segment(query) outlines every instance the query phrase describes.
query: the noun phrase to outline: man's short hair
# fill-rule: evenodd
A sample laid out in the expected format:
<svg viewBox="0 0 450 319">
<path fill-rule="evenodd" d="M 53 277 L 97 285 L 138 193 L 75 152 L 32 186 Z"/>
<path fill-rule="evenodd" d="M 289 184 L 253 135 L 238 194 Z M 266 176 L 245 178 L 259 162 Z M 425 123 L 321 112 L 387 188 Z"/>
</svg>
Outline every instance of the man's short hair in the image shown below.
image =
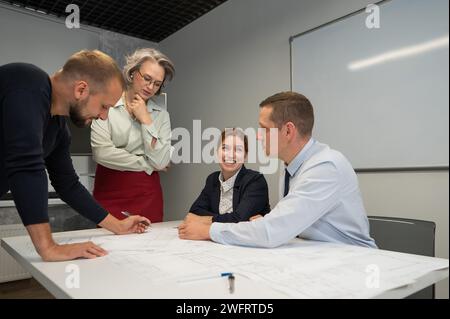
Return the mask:
<svg viewBox="0 0 450 319">
<path fill-rule="evenodd" d="M 279 129 L 288 122 L 294 123 L 299 133 L 304 136 L 311 136 L 314 124 L 314 116 L 313 107 L 309 100 L 304 95 L 294 92 L 281 92 L 267 98 L 260 103 L 260 107 L 272 107 L 271 119 Z"/>
<path fill-rule="evenodd" d="M 62 73 L 65 78 L 72 80 L 84 80 L 92 87 L 92 91 L 96 92 L 104 90 L 111 80 L 116 79 L 120 82 L 123 88 L 125 88 L 125 81 L 121 71 L 114 59 L 108 55 L 98 50 L 83 50 L 74 54 L 67 60 L 62 69 Z"/>
</svg>

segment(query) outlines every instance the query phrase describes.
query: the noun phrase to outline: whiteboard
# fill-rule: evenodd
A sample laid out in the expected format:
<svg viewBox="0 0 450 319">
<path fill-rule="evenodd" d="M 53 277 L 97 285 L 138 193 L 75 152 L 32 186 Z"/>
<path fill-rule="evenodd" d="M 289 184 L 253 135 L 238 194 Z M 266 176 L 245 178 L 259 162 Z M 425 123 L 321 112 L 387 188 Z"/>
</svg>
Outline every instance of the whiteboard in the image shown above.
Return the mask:
<svg viewBox="0 0 450 319">
<path fill-rule="evenodd" d="M 365 8 L 351 15 L 291 38 L 291 90 L 302 93 L 310 99 L 314 107 L 316 121 L 313 135 L 319 140 L 342 152 L 356 169 L 387 168 L 418 168 L 449 167 L 449 51 L 448 38 L 449 0 L 392 0 L 378 3 L 380 10 L 380 28 L 367 28 L 366 21 L 371 12 L 366 12 Z"/>
</svg>

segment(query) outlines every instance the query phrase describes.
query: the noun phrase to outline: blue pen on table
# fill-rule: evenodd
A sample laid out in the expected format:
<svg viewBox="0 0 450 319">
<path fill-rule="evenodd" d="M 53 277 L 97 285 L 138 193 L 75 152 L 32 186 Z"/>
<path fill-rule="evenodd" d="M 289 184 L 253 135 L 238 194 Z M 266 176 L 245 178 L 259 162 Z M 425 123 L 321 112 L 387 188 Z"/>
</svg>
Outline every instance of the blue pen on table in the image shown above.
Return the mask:
<svg viewBox="0 0 450 319">
<path fill-rule="evenodd" d="M 197 281 L 211 279 L 219 278 L 224 277 L 228 277 L 228 278 L 234 274 L 230 272 L 223 272 L 225 273 L 221 273 L 213 275 L 204 275 L 194 276 L 183 278 L 178 280 L 178 282 L 183 283 Z"/>
<path fill-rule="evenodd" d="M 133 214 L 130 213 L 126 211 L 121 211 L 121 212 L 124 216 L 129 217 L 133 215 Z M 151 225 L 146 221 L 142 221 L 139 223 L 141 223 L 148 227 L 149 226 Z"/>
<path fill-rule="evenodd" d="M 233 294 L 235 290 L 235 276 L 232 274 L 228 276 L 229 286 L 229 290 L 230 294 Z"/>
</svg>

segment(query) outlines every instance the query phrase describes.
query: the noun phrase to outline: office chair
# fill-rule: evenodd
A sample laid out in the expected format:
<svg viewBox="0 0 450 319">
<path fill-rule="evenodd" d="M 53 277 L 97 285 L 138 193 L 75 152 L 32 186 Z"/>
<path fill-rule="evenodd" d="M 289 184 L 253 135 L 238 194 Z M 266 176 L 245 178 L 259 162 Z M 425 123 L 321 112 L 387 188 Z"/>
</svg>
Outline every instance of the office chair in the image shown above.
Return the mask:
<svg viewBox="0 0 450 319">
<path fill-rule="evenodd" d="M 436 227 L 434 222 L 410 219 L 390 217 L 369 216 L 370 231 L 371 237 L 375 239 L 377 245 L 380 249 L 406 253 L 435 257 L 435 229 Z M 407 299 L 435 299 L 435 284 L 407 297 Z"/>
</svg>

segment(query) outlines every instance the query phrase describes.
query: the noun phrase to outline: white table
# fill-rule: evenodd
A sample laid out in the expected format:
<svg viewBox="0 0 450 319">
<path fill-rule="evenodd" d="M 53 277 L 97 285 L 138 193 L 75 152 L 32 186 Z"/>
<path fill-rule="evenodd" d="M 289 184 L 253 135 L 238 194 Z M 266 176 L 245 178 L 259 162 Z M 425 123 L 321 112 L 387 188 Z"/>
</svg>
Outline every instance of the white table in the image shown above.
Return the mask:
<svg viewBox="0 0 450 319">
<path fill-rule="evenodd" d="M 292 241 L 290 251 L 285 249 L 261 249 L 225 246 L 212 242 L 182 241 L 177 238 L 168 239 L 165 246 L 163 238 L 155 239 L 155 243 L 163 243 L 162 247 L 167 247 L 167 251 L 162 254 L 150 246 L 148 251 L 135 252 L 131 255 L 126 255 L 126 260 L 120 261 L 121 255 L 113 251 L 106 257 L 89 260 L 82 259 L 65 262 L 43 262 L 34 250 L 29 236 L 3 238 L 1 245 L 10 254 L 40 283 L 57 298 L 148 298 L 231 299 L 265 299 L 289 298 L 285 291 L 275 289 L 263 281 L 236 273 L 235 292 L 231 295 L 228 289 L 229 281 L 225 278 L 187 282 L 180 282 L 179 278 L 183 278 L 184 272 L 194 269 L 192 261 L 187 261 L 185 270 L 179 271 L 185 267 L 169 261 L 177 255 L 183 257 L 189 256 L 197 263 L 196 256 L 190 255 L 181 256 L 180 250 L 170 250 L 181 244 L 184 250 L 197 249 L 209 251 L 220 250 L 220 254 L 226 255 L 230 265 L 238 265 L 244 255 L 254 253 L 262 256 L 284 252 L 293 253 L 307 251 L 314 256 L 314 250 L 327 250 L 328 262 L 317 260 L 319 266 L 332 261 L 333 256 L 340 256 L 346 253 L 367 254 L 368 262 L 382 264 L 382 258 L 407 258 L 412 265 L 425 257 L 425 262 L 440 261 L 440 268 L 415 277 L 415 282 L 377 294 L 374 298 L 403 298 L 439 281 L 448 277 L 448 260 L 390 252 L 377 251 L 367 248 L 305 241 L 297 239 Z M 73 232 L 55 233 L 54 237 L 59 243 L 68 239 L 111 235 L 108 231 L 101 229 L 93 229 Z M 143 255 L 151 263 L 156 260 L 163 268 L 173 272 L 178 279 L 153 280 L 152 275 L 158 276 L 162 274 L 154 265 L 148 265 L 138 271 L 139 265 L 132 262 L 140 259 Z M 167 222 L 152 225 L 152 234 L 174 231 L 179 222 Z M 139 235 L 131 236 L 107 236 L 115 241 L 115 245 L 128 242 Z M 304 259 L 299 262 L 298 267 L 307 269 L 309 265 L 314 268 L 314 263 Z M 261 265 L 255 264 L 254 268 L 269 267 L 272 259 L 275 264 L 278 258 L 270 258 Z M 215 262 L 210 253 L 208 260 L 198 260 L 202 265 Z M 335 269 L 339 276 L 346 276 L 341 267 Z M 72 280 L 78 272 L 79 286 Z M 352 298 L 365 298 L 365 295 L 355 294 Z M 370 254 L 382 253 L 386 255 L 379 257 Z M 325 289 L 324 287 L 308 286 L 317 289 Z M 201 253 L 200 259 L 209 255 Z M 361 262 L 360 258 L 355 258 L 355 263 Z M 297 243 L 303 245 L 296 248 Z"/>
</svg>

